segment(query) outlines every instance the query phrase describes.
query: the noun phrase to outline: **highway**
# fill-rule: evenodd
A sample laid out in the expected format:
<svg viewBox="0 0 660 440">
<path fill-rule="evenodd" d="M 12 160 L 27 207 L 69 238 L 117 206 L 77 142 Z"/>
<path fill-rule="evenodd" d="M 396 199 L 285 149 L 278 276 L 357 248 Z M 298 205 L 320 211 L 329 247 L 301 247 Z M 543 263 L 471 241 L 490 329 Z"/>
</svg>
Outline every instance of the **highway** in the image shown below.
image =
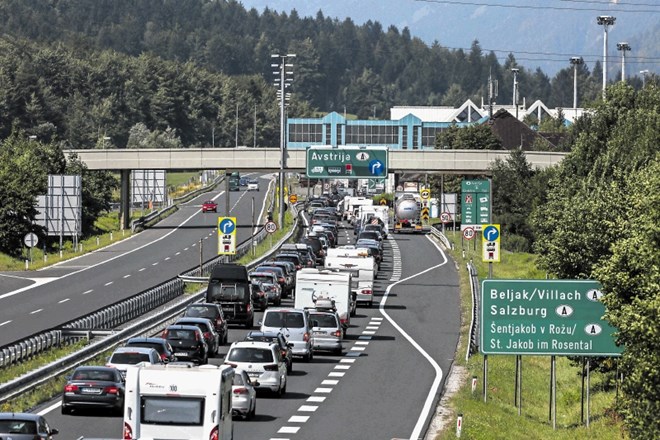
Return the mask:
<svg viewBox="0 0 660 440">
<path fill-rule="evenodd" d="M 460 306 L 457 271 L 454 265 L 428 237 L 416 235 L 398 235 L 385 243 L 385 260 L 375 286 L 376 300 L 372 308 L 359 307 L 344 344 L 343 356 L 317 354 L 311 363 L 295 361 L 284 398 L 259 393 L 257 404 L 257 417 L 251 421 L 234 420 L 234 439 L 370 439 L 421 438 L 434 411 L 434 400 L 438 395 L 455 354 L 460 328 Z M 61 416 L 58 399 L 39 408 L 53 426 L 61 431 L 58 438 L 121 438 L 122 419 L 96 412 L 81 415 Z M 231 327 L 229 335 L 230 342 L 242 339 L 247 330 Z M 353 239 L 352 230 L 345 229 L 340 234 L 340 243 L 346 243 Z M 212 363 L 220 364 L 228 348 L 224 346 Z M 283 304 L 292 304 L 288 298 Z"/>
<path fill-rule="evenodd" d="M 43 330 L 52 328 L 159 284 L 199 264 L 200 258 L 200 240 L 204 262 L 217 254 L 217 216 L 224 215 L 225 201 L 224 185 L 220 185 L 216 190 L 201 195 L 187 203 L 180 205 L 180 209 L 154 227 L 102 249 L 39 271 L 0 273 L 0 347 Z M 261 179 L 261 192 L 230 192 L 230 214 L 238 219 L 237 241 L 240 242 L 250 237 L 252 220 L 251 197 L 255 198 L 255 218 L 259 217 L 270 180 L 270 174 L 267 179 Z M 218 214 L 200 212 L 203 200 L 214 199 L 218 204 Z"/>
</svg>

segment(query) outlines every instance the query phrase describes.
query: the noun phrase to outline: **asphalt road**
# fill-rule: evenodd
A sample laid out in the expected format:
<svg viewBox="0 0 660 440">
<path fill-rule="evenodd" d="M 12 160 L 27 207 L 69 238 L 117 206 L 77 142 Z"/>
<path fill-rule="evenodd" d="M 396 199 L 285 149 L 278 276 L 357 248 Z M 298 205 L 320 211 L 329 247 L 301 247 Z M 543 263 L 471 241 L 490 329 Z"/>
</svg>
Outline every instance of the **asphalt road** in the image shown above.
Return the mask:
<svg viewBox="0 0 660 440">
<path fill-rule="evenodd" d="M 105 248 L 36 272 L 14 272 L 0 274 L 0 347 L 43 330 L 49 329 L 150 288 L 172 278 L 199 264 L 201 246 L 204 262 L 217 254 L 217 217 L 224 215 L 225 197 L 224 188 L 218 187 L 215 191 L 203 194 L 188 203 L 181 205 L 179 210 L 154 227 Z M 229 194 L 231 207 L 230 214 L 236 217 L 238 222 L 237 239 L 238 243 L 250 237 L 252 220 L 251 197 L 255 198 L 255 217 L 259 218 L 269 180 L 262 179 L 260 192 L 233 192 Z M 201 202 L 213 198 L 218 202 L 218 214 L 201 212 Z"/>
<path fill-rule="evenodd" d="M 453 263 L 425 236 L 402 235 L 386 243 L 384 263 L 375 287 L 377 304 L 370 308 L 360 307 L 344 343 L 343 356 L 317 355 L 311 363 L 295 361 L 284 398 L 277 398 L 268 394 L 259 394 L 256 418 L 252 421 L 234 421 L 234 439 L 372 439 L 421 438 L 434 411 L 434 403 L 454 356 L 460 330 L 460 311 L 457 273 Z M 60 438 L 121 438 L 122 419 L 95 412 L 76 416 L 61 416 L 57 399 L 41 410 L 53 426 L 61 430 Z M 242 340 L 247 330 L 231 327 L 229 341 Z M 220 364 L 228 347 L 222 347 L 221 354 L 211 362 Z M 352 238 L 352 233 L 345 229 L 342 242 Z M 291 300 L 284 300 L 282 304 L 291 304 Z"/>
</svg>

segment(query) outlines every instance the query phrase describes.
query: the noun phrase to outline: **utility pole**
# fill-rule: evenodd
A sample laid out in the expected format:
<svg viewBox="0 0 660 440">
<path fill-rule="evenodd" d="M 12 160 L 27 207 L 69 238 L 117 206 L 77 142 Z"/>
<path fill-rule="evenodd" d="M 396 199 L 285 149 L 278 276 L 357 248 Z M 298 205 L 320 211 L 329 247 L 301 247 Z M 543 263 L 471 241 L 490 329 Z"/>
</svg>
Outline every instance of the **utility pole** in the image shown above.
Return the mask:
<svg viewBox="0 0 660 440">
<path fill-rule="evenodd" d="M 573 64 L 574 70 L 574 86 L 573 103 L 573 107 L 577 113 L 577 70 L 578 66 L 583 64 L 584 62 L 582 57 L 571 57 L 570 62 L 572 66 Z"/>
<path fill-rule="evenodd" d="M 619 42 L 621 43 L 617 43 L 617 50 L 621 51 L 622 53 L 622 58 L 621 77 L 621 81 L 625 83 L 625 66 L 626 52 L 631 50 L 631 46 L 626 42 Z"/>
<path fill-rule="evenodd" d="M 517 120 L 518 118 L 518 88 L 517 75 L 520 69 L 516 68 L 512 68 L 511 70 L 513 73 L 513 104 L 515 108 L 515 114 Z"/>
<path fill-rule="evenodd" d="M 608 31 L 608 27 L 615 24 L 616 17 L 603 15 L 597 17 L 597 24 L 602 25 L 604 29 L 603 52 L 603 63 L 602 86 L 602 94 L 604 100 L 606 97 L 607 71 L 607 51 Z"/>
<path fill-rule="evenodd" d="M 495 99 L 498 94 L 498 87 L 497 80 L 493 81 L 492 78 L 492 72 L 489 72 L 488 83 L 488 91 L 489 95 L 488 99 L 489 105 L 489 119 L 493 120 L 492 119 L 493 115 L 493 107 Z"/>
<path fill-rule="evenodd" d="M 642 83 L 643 81 L 642 88 L 646 87 L 645 86 L 646 79 L 646 75 L 647 75 L 650 73 L 648 69 L 644 69 L 639 72 L 642 76 Z"/>
</svg>

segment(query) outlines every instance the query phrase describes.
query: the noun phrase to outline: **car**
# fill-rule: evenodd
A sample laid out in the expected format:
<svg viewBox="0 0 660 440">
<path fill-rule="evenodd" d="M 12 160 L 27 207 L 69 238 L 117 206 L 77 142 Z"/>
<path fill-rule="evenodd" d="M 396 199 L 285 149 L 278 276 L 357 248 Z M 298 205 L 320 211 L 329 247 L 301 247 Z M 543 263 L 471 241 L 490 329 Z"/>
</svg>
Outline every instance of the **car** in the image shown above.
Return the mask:
<svg viewBox="0 0 660 440">
<path fill-rule="evenodd" d="M 199 327 L 188 325 L 169 325 L 163 332 L 161 337 L 165 339 L 171 344 L 175 351 L 175 355 L 179 361 L 189 361 L 198 364 L 204 364 L 208 363 L 208 348 L 201 330 Z"/>
<path fill-rule="evenodd" d="M 51 428 L 46 419 L 42 416 L 37 414 L 25 413 L 2 412 L 0 415 L 0 438 L 4 439 L 21 440 L 33 440 L 37 439 L 46 440 L 52 440 L 54 435 L 59 433 L 58 429 Z"/>
<path fill-rule="evenodd" d="M 125 346 L 130 346 L 152 348 L 158 352 L 163 363 L 168 363 L 176 360 L 172 346 L 163 338 L 138 337 L 134 338 L 130 338 L 125 344 Z"/>
<path fill-rule="evenodd" d="M 245 340 L 250 341 L 258 341 L 274 343 L 279 347 L 281 354 L 287 365 L 287 373 L 291 373 L 293 370 L 293 355 L 292 350 L 293 344 L 288 342 L 281 332 L 271 332 L 251 331 L 246 335 Z"/>
<path fill-rule="evenodd" d="M 78 366 L 67 380 L 62 397 L 61 414 L 71 414 L 73 410 L 79 409 L 98 408 L 108 409 L 118 415 L 123 414 L 125 389 L 125 381 L 120 371 L 114 368 L 99 366 Z"/>
<path fill-rule="evenodd" d="M 308 362 L 313 359 L 311 324 L 308 311 L 304 309 L 286 308 L 268 308 L 264 313 L 263 319 L 260 323 L 260 330 L 263 332 L 282 332 L 288 342 L 292 343 L 292 354 L 303 358 L 303 361 Z"/>
<path fill-rule="evenodd" d="M 252 301 L 255 308 L 258 308 L 262 311 L 264 311 L 268 305 L 268 297 L 261 281 L 254 279 L 251 282 Z"/>
<path fill-rule="evenodd" d="M 220 345 L 225 345 L 228 341 L 228 324 L 221 306 L 215 303 L 195 303 L 187 306 L 183 316 L 186 317 L 198 317 L 210 319 L 214 324 L 216 332 L 220 335 Z"/>
<path fill-rule="evenodd" d="M 206 318 L 180 317 L 174 324 L 183 325 L 193 325 L 199 328 L 202 332 L 203 336 L 208 348 L 208 356 L 215 356 L 218 352 L 220 344 L 220 337 L 216 331 L 213 322 Z"/>
<path fill-rule="evenodd" d="M 322 311 L 310 310 L 309 315 L 312 322 L 313 350 L 318 351 L 330 351 L 341 356 L 342 350 L 342 343 L 344 334 L 344 330 L 342 326 L 338 315 L 336 311 Z"/>
<path fill-rule="evenodd" d="M 373 240 L 375 241 L 382 242 L 382 238 L 381 234 L 377 231 L 369 231 L 362 229 L 358 235 L 356 240 L 367 239 Z"/>
<path fill-rule="evenodd" d="M 239 416 L 246 420 L 254 418 L 256 411 L 256 402 L 257 398 L 255 386 L 259 386 L 259 381 L 252 381 L 245 370 L 240 368 L 235 370 L 232 388 L 232 416 Z"/>
<path fill-rule="evenodd" d="M 248 185 L 249 179 L 246 177 L 240 177 L 239 182 L 239 186 L 244 187 Z"/>
<path fill-rule="evenodd" d="M 280 306 L 281 304 L 282 291 L 281 288 L 277 282 L 273 283 L 262 282 L 262 286 L 266 294 L 268 302 L 276 306 Z"/>
<path fill-rule="evenodd" d="M 258 179 L 249 179 L 247 185 L 247 191 L 258 191 L 260 190 L 259 183 Z"/>
<path fill-rule="evenodd" d="M 284 253 L 280 252 L 274 258 L 274 260 L 279 261 L 287 261 L 292 262 L 295 266 L 296 270 L 300 270 L 302 268 L 308 266 L 305 264 L 303 264 L 303 261 L 299 254 L 294 252 Z"/>
<path fill-rule="evenodd" d="M 291 282 L 287 278 L 287 274 L 284 268 L 272 265 L 263 265 L 261 266 L 257 266 L 252 273 L 266 273 L 275 274 L 277 278 L 278 284 L 280 285 L 282 293 L 282 297 L 288 297 L 292 289 L 289 284 Z"/>
<path fill-rule="evenodd" d="M 127 367 L 145 362 L 154 365 L 161 364 L 163 363 L 157 351 L 153 348 L 137 347 L 118 347 L 109 358 L 106 367 L 112 367 L 118 369 L 125 378 Z"/>
<path fill-rule="evenodd" d="M 279 398 L 286 392 L 287 382 L 287 373 L 286 364 L 282 358 L 277 345 L 268 342 L 246 341 L 239 341 L 232 344 L 225 358 L 224 364 L 230 365 L 234 368 L 241 368 L 246 370 L 250 379 L 258 381 L 257 389 L 266 389 L 277 394 Z"/>
<path fill-rule="evenodd" d="M 209 200 L 202 203 L 202 213 L 211 212 L 217 213 L 217 210 L 218 206 L 216 202 L 212 200 Z"/>
</svg>

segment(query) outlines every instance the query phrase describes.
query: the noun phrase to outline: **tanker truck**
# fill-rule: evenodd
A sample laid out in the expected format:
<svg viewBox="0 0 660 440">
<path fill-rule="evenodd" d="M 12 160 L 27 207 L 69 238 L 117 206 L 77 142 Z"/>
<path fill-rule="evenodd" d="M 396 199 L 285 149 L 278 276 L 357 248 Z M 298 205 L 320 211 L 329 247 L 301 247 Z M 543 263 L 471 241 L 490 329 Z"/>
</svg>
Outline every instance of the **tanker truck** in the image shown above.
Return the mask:
<svg viewBox="0 0 660 440">
<path fill-rule="evenodd" d="M 404 232 L 419 233 L 424 233 L 420 215 L 421 209 L 421 199 L 418 194 L 408 193 L 400 193 L 396 199 L 395 204 L 394 221 L 394 233 Z"/>
</svg>

